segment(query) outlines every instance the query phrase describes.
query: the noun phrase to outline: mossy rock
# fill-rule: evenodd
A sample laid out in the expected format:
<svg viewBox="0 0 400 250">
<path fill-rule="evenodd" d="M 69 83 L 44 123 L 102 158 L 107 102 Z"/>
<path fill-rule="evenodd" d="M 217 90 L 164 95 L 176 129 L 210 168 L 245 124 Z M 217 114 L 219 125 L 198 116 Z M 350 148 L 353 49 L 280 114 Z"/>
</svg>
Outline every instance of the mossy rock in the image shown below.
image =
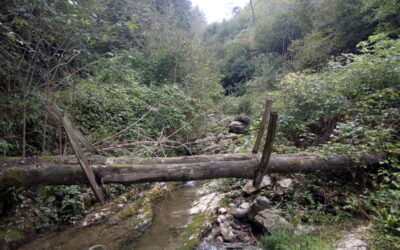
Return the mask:
<svg viewBox="0 0 400 250">
<path fill-rule="evenodd" d="M 212 218 L 210 214 L 206 212 L 202 212 L 204 213 L 199 213 L 193 216 L 192 220 L 191 221 L 186 227 L 181 237 L 182 237 L 182 246 L 178 249 L 181 250 L 189 250 L 194 249 L 200 244 L 202 239 L 209 230 L 210 229 L 208 225 L 209 225 L 212 220 Z"/>
</svg>

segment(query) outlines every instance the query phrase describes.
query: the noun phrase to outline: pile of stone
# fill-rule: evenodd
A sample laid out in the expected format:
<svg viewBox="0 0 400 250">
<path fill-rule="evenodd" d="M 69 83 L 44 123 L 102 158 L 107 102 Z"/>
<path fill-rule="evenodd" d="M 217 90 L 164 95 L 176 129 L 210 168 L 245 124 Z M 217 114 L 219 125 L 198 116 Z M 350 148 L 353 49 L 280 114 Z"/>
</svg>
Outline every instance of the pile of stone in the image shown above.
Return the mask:
<svg viewBox="0 0 400 250">
<path fill-rule="evenodd" d="M 251 180 L 240 190 L 232 190 L 224 195 L 234 200 L 229 204 L 228 208 L 221 207 L 216 210 L 217 218 L 214 224 L 211 232 L 206 241 L 210 242 L 214 241 L 219 242 L 239 242 L 251 245 L 255 244 L 257 240 L 254 235 L 254 231 L 262 231 L 266 233 L 271 233 L 279 229 L 293 229 L 293 226 L 286 220 L 282 211 L 274 208 L 272 202 L 267 198 L 261 195 L 254 195 L 261 189 L 268 187 L 273 187 L 273 182 L 269 176 L 265 176 L 262 181 L 260 189 L 254 187 Z M 288 178 L 275 182 L 275 186 L 281 188 L 291 188 L 292 180 Z"/>
<path fill-rule="evenodd" d="M 242 114 L 240 115 L 238 115 L 229 125 L 229 131 L 230 133 L 239 134 L 247 134 L 247 131 L 251 121 L 250 117 L 246 115 Z"/>
</svg>

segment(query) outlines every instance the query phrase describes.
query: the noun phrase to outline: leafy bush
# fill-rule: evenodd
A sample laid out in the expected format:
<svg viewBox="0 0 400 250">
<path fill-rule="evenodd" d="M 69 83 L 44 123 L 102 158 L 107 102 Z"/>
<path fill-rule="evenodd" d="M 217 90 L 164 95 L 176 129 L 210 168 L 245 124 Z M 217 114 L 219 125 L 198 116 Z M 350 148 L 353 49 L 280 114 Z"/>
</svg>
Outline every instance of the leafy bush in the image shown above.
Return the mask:
<svg viewBox="0 0 400 250">
<path fill-rule="evenodd" d="M 399 101 L 398 96 L 400 76 L 400 61 L 399 57 L 400 41 L 387 39 L 381 34 L 370 38 L 370 43 L 362 43 L 364 55 L 347 55 L 343 57 L 347 63 L 331 62 L 329 67 L 324 72 L 311 74 L 303 73 L 293 73 L 286 76 L 275 91 L 269 95 L 275 100 L 275 106 L 281 114 L 280 129 L 290 140 L 301 146 L 306 146 L 329 140 L 329 136 L 339 121 L 343 121 L 359 113 L 358 119 L 376 119 L 381 113 L 382 109 L 391 114 L 399 108 Z M 314 137 L 312 141 L 304 142 L 302 138 L 309 138 Z M 375 116 L 365 116 L 365 114 L 375 112 Z M 378 95 L 383 101 L 375 101 Z M 375 105 L 374 107 L 368 105 Z"/>
</svg>

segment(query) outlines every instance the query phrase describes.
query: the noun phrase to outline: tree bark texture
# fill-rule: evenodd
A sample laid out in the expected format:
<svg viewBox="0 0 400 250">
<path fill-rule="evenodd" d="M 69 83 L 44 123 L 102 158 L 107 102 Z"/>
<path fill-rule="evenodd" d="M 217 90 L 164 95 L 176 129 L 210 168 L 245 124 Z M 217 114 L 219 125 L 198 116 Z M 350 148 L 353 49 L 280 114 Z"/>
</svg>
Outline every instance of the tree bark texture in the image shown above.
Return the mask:
<svg viewBox="0 0 400 250">
<path fill-rule="evenodd" d="M 261 155 L 247 154 L 229 154 L 225 155 L 205 155 L 169 158 L 151 158 L 147 159 L 135 158 L 108 158 L 97 156 L 88 159 L 93 169 L 96 179 L 100 183 L 123 183 L 128 184 L 132 183 L 198 180 L 220 178 L 245 178 L 252 179 L 256 168 L 260 163 Z M 87 180 L 76 158 L 71 156 L 59 156 L 55 157 L 33 158 L 19 160 L 12 158 L 0 158 L 0 186 L 18 186 L 57 185 L 86 184 Z M 336 172 L 348 170 L 362 166 L 372 166 L 377 165 L 383 160 L 387 159 L 387 153 L 375 153 L 373 154 L 363 154 L 356 156 L 337 155 L 325 156 L 306 154 L 273 154 L 270 160 L 267 173 L 301 173 Z"/>
</svg>

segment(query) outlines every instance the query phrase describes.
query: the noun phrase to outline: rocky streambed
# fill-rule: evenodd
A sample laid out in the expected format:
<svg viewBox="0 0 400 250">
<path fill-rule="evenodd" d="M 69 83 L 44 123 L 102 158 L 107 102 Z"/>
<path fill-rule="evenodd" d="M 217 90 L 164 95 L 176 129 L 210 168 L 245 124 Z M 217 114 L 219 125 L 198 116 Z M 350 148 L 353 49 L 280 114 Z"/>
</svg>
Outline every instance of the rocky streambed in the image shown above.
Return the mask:
<svg viewBox="0 0 400 250">
<path fill-rule="evenodd" d="M 272 234 L 278 230 L 288 230 L 299 236 L 311 234 L 319 230 L 326 230 L 317 226 L 300 224 L 295 222 L 286 211 L 279 209 L 286 191 L 294 190 L 296 179 L 284 177 L 273 177 L 265 176 L 262 181 L 261 188 L 257 190 L 250 182 L 225 186 L 225 180 L 216 180 L 204 182 L 177 183 L 171 184 L 162 183 L 154 184 L 150 190 L 143 192 L 132 191 L 120 196 L 116 199 L 102 207 L 94 207 L 81 221 L 67 229 L 37 236 L 31 241 L 20 247 L 20 249 L 141 249 L 216 249 L 262 249 L 259 240 L 262 235 Z M 188 145 L 192 153 L 210 154 L 231 152 L 235 148 L 242 134 L 246 132 L 248 121 L 240 117 L 229 124 L 230 133 L 223 132 L 216 135 L 212 133 Z M 361 250 L 368 249 L 368 245 L 359 238 L 367 230 L 365 226 L 341 236 L 342 240 L 334 244 L 335 248 L 349 250 L 353 249 Z M 281 203 L 270 199 L 266 192 L 282 198 Z"/>
</svg>

